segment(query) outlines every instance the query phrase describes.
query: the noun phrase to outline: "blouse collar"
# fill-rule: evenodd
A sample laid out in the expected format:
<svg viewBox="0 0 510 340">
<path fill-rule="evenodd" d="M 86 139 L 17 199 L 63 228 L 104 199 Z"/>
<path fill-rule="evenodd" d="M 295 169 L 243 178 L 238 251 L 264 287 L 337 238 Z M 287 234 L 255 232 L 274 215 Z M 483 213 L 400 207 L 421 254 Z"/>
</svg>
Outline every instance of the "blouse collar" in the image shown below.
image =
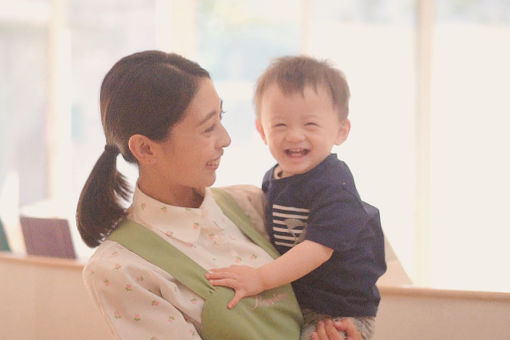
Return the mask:
<svg viewBox="0 0 510 340">
<path fill-rule="evenodd" d="M 194 243 L 198 240 L 202 226 L 211 213 L 219 209 L 214 200 L 211 190 L 206 188 L 203 202 L 199 208 L 191 208 L 174 206 L 163 203 L 147 195 L 141 191 L 137 185 L 134 192 L 132 205 L 129 209 L 129 215 L 133 215 L 150 229 L 161 231 L 168 236 L 187 243 Z"/>
</svg>

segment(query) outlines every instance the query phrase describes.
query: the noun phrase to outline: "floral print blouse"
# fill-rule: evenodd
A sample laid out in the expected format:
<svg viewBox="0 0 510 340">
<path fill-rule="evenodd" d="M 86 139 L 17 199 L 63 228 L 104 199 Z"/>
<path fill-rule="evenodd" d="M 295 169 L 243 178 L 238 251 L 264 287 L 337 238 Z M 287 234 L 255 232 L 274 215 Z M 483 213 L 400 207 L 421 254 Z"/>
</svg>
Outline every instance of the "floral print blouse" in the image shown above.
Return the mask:
<svg viewBox="0 0 510 340">
<path fill-rule="evenodd" d="M 154 340 L 159 339 L 201 339 L 199 334 L 203 299 L 177 281 L 169 274 L 113 241 L 106 240 L 97 249 L 90 259 L 83 272 L 83 279 L 88 290 L 107 322 L 116 339 Z M 198 208 L 186 208 L 166 205 L 144 194 L 136 187 L 132 205 L 129 209 L 128 217 L 155 232 L 207 270 L 212 268 L 240 264 L 258 267 L 272 260 L 268 254 L 244 236 L 241 232 L 223 213 L 214 200 L 211 190 L 207 189 L 202 205 Z M 232 186 L 223 189 L 232 195 L 261 232 L 263 229 L 263 195 L 259 188 L 249 186 Z"/>
</svg>

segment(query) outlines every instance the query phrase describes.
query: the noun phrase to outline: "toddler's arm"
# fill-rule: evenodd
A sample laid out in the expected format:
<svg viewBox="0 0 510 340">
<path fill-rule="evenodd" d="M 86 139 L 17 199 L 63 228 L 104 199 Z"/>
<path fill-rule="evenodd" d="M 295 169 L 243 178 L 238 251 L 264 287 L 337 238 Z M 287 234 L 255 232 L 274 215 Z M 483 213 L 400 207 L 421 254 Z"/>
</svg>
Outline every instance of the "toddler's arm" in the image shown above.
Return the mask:
<svg viewBox="0 0 510 340">
<path fill-rule="evenodd" d="M 258 268 L 234 265 L 227 268 L 219 268 L 213 269 L 205 276 L 212 285 L 223 286 L 232 288 L 236 291 L 234 297 L 227 305 L 228 308 L 233 308 L 243 297 L 255 295 L 265 290 L 271 289 L 294 281 L 308 274 L 330 258 L 333 252 L 332 249 L 313 241 L 305 240 L 288 251 L 277 259 Z"/>
</svg>

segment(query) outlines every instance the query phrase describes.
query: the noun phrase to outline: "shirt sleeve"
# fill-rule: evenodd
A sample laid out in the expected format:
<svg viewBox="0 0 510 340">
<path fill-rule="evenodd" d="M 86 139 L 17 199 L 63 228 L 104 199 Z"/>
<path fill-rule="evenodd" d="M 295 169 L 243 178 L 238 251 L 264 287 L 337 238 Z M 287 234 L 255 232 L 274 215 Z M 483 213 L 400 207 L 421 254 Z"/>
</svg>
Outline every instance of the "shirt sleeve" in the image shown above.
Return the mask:
<svg viewBox="0 0 510 340">
<path fill-rule="evenodd" d="M 359 198 L 341 186 L 330 185 L 322 188 L 316 192 L 313 199 L 309 218 L 307 222 L 306 239 L 322 244 L 337 251 L 346 251 L 355 247 L 360 236 L 368 221 L 368 216 Z"/>
<path fill-rule="evenodd" d="M 197 322 L 194 318 L 193 313 L 198 318 L 203 305 L 203 300 L 174 281 L 164 277 L 152 268 L 143 264 L 143 260 L 121 247 L 114 251 L 109 250 L 111 254 L 96 254 L 94 259 L 85 267 L 83 274 L 85 284 L 108 324 L 116 339 L 160 339 L 201 339 L 195 326 Z M 187 318 L 180 310 L 188 311 Z"/>
</svg>

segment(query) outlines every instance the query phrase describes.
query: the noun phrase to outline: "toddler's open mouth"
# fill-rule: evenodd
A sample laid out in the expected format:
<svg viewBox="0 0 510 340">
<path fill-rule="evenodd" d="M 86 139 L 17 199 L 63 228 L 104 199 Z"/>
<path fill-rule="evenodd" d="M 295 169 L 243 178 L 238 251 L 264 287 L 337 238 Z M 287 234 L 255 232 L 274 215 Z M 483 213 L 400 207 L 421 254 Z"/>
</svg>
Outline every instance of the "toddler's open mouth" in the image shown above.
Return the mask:
<svg viewBox="0 0 510 340">
<path fill-rule="evenodd" d="M 309 153 L 309 149 L 299 148 L 295 148 L 291 149 L 286 149 L 285 152 L 286 155 L 292 157 L 301 157 L 306 155 Z"/>
</svg>

